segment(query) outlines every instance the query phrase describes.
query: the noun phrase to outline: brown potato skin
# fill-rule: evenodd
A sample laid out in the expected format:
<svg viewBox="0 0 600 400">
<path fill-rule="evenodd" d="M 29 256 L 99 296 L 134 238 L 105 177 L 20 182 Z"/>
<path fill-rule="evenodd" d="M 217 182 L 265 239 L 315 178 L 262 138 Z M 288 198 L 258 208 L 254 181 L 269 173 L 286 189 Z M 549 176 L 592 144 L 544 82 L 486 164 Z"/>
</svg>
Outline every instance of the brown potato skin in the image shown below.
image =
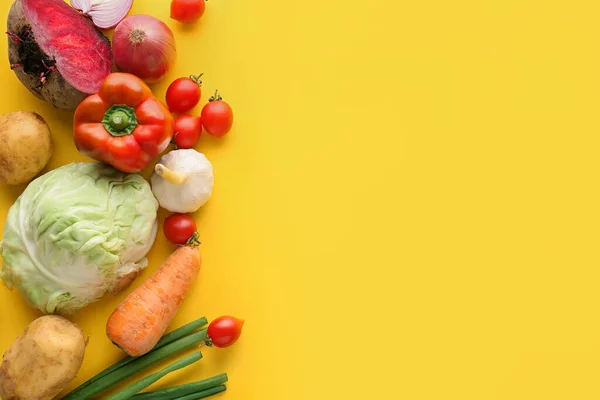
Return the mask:
<svg viewBox="0 0 600 400">
<path fill-rule="evenodd" d="M 28 183 L 39 174 L 49 161 L 53 150 L 52 136 L 48 126 L 43 118 L 34 112 L 19 111 L 0 115 L 0 182 L 5 184 L 16 185 Z"/>
<path fill-rule="evenodd" d="M 39 77 L 33 74 L 26 74 L 23 69 L 18 67 L 13 69 L 18 78 L 26 88 L 37 97 L 50 103 L 56 108 L 70 111 L 74 111 L 77 107 L 88 95 L 76 89 L 67 82 L 58 71 L 49 74 L 45 83 L 40 86 L 40 81 Z M 25 16 L 21 0 L 16 0 L 13 4 L 9 12 L 7 22 L 7 31 L 15 33 L 21 31 L 24 26 L 30 26 Z M 9 37 L 8 40 L 8 48 L 9 60 L 11 65 L 19 63 L 19 44 Z"/>
<path fill-rule="evenodd" d="M 57 395 L 74 379 L 82 365 L 86 344 L 83 332 L 79 327 L 65 318 L 54 315 L 46 315 L 33 321 L 4 355 L 0 371 L 0 396 L 4 400 L 49 400 Z"/>
<path fill-rule="evenodd" d="M 0 397 L 4 400 L 50 400 L 60 393 L 75 377 L 83 362 L 86 344 L 82 330 L 77 325 L 62 317 L 50 315 L 38 318 L 32 322 L 3 356 L 3 361 L 0 367 Z"/>
</svg>

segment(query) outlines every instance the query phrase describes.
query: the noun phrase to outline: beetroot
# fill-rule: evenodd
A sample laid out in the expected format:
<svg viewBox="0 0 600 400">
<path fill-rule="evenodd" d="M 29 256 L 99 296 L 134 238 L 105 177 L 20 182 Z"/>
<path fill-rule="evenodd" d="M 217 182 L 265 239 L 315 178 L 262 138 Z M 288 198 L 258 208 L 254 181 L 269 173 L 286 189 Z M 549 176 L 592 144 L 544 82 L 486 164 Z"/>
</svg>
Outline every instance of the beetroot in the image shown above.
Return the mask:
<svg viewBox="0 0 600 400">
<path fill-rule="evenodd" d="M 74 110 L 85 97 L 98 91 L 104 78 L 113 71 L 113 61 L 109 40 L 92 25 L 90 21 L 62 0 L 15 0 L 8 17 L 9 57 L 12 68 L 21 82 L 36 96 L 49 102 L 59 109 Z"/>
</svg>

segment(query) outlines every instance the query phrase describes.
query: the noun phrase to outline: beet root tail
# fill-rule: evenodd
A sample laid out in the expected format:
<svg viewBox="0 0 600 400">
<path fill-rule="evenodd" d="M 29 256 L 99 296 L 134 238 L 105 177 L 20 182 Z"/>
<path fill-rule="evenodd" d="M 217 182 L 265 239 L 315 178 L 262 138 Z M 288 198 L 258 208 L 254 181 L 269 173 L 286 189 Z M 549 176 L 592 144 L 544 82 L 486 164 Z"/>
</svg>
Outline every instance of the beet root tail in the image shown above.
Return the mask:
<svg viewBox="0 0 600 400">
<path fill-rule="evenodd" d="M 9 37 L 9 38 L 18 43 L 22 43 L 25 41 L 22 39 L 16 34 L 12 32 L 5 32 Z"/>
</svg>

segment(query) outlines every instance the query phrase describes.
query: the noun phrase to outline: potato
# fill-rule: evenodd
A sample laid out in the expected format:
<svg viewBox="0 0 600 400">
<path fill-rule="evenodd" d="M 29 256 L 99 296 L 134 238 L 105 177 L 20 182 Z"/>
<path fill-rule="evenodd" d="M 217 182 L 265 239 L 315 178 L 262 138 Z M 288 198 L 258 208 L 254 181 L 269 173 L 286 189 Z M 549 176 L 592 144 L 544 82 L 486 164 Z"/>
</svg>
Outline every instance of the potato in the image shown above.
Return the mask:
<svg viewBox="0 0 600 400">
<path fill-rule="evenodd" d="M 19 337 L 3 356 L 3 361 L 0 367 L 0 397 L 4 400 L 49 400 L 61 392 L 75 377 L 81 366 L 83 361 L 86 344 L 82 330 L 76 325 L 63 317 L 55 316 L 43 316 L 33 321 Z"/>
<path fill-rule="evenodd" d="M 0 117 L 0 182 L 13 185 L 17 185 L 30 182 L 46 166 L 51 156 L 53 149 L 51 133 L 44 119 L 36 113 L 22 111 L 5 114 Z"/>
</svg>

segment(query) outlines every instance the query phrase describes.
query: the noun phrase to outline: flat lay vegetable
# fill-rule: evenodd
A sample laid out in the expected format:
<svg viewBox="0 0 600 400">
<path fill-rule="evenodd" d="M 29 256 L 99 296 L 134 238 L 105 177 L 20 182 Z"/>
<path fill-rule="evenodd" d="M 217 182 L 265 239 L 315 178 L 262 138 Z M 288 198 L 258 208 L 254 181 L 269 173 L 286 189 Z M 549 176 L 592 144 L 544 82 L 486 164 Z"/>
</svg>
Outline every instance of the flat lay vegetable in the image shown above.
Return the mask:
<svg viewBox="0 0 600 400">
<path fill-rule="evenodd" d="M 7 26 L 9 55 L 9 60 L 12 68 L 23 85 L 39 98 L 49 102 L 58 109 L 74 110 L 83 99 L 90 94 L 97 92 L 103 79 L 113 71 L 113 59 L 109 41 L 81 14 L 72 8 L 62 0 L 16 0 L 10 9 Z"/>
<path fill-rule="evenodd" d="M 208 344 L 220 348 L 225 348 L 231 346 L 238 340 L 241 335 L 242 329 L 245 321 L 231 316 L 222 316 L 212 321 L 209 325 L 207 333 L 209 339 L 207 339 Z"/>
<path fill-rule="evenodd" d="M 131 385 L 112 396 L 109 397 L 108 400 L 126 400 L 157 381 L 169 373 L 170 373 L 183 368 L 201 359 L 203 355 L 199 352 L 195 352 L 172 364 L 162 370 L 147 377 Z"/>
<path fill-rule="evenodd" d="M 100 29 L 110 29 L 115 27 L 120 21 L 126 17 L 132 6 L 134 0 L 71 0 L 71 6 L 80 11 L 85 16 L 91 19 L 91 20 L 96 27 Z"/>
<path fill-rule="evenodd" d="M 131 73 L 151 84 L 162 79 L 176 61 L 176 45 L 173 33 L 165 23 L 152 16 L 142 14 L 129 16 L 119 23 L 115 30 L 113 41 L 113 48 L 115 63 L 120 71 Z"/>
<path fill-rule="evenodd" d="M 159 202 L 160 206 L 172 212 L 181 213 L 195 212 L 208 201 L 212 194 L 214 183 L 214 177 L 212 165 L 204 155 L 192 149 L 182 149 L 172 151 L 163 156 L 155 167 L 155 171 L 151 178 L 153 192 Z"/>
<path fill-rule="evenodd" d="M 54 148 L 52 133 L 43 117 L 32 111 L 13 111 L 0 116 L 0 184 L 19 185 L 29 183 L 8 211 L 0 246 L 0 278 L 10 290 L 15 288 L 31 307 L 45 315 L 32 321 L 4 355 L 0 367 L 0 397 L 4 400 L 55 400 L 81 369 L 89 337 L 96 337 L 65 318 L 78 313 L 104 318 L 97 308 L 84 309 L 87 305 L 127 289 L 149 263 L 146 257 L 156 240 L 159 206 L 172 213 L 164 219 L 163 230 L 166 239 L 177 247 L 146 280 L 130 290 L 104 323 L 107 337 L 125 356 L 80 385 L 61 399 L 66 400 L 108 399 L 183 400 L 201 399 L 226 391 L 227 374 L 141 393 L 159 380 L 167 382 L 167 375 L 196 363 L 204 357 L 197 347 L 222 348 L 231 346 L 239 340 L 245 321 L 231 316 L 219 317 L 209 323 L 205 316 L 166 333 L 194 286 L 202 267 L 198 227 L 190 215 L 209 201 L 214 187 L 213 166 L 204 154 L 194 150 L 204 130 L 219 138 L 231 131 L 234 112 L 217 91 L 197 116 L 191 114 L 202 98 L 202 75 L 177 78 L 168 86 L 164 103 L 153 94 L 150 84 L 160 81 L 173 69 L 177 56 L 175 36 L 168 26 L 152 15 L 130 14 L 134 0 L 14 0 L 8 14 L 7 31 L 10 67 L 30 93 L 60 109 L 73 112 L 73 145 L 93 162 L 72 162 L 43 174 L 45 167 L 61 161 L 62 147 L 50 164 Z M 205 0 L 171 0 L 171 18 L 187 25 L 196 21 L 205 13 Z M 190 350 L 159 368 L 129 381 L 133 376 Z M 71 118 L 67 115 L 49 119 L 58 126 Z M 100 30 L 115 28 L 111 43 Z M 185 34 L 191 34 L 189 27 L 177 27 Z M 201 369 L 189 369 L 193 377 Z M 9 196 L 19 187 L 9 189 Z"/>
<path fill-rule="evenodd" d="M 183 396 L 194 394 L 207 394 L 207 391 L 217 387 L 221 388 L 225 388 L 224 384 L 229 380 L 227 374 L 222 374 L 203 380 L 191 383 L 145 393 L 137 394 L 130 399 L 135 400 L 171 400 L 178 399 Z M 210 394 L 216 394 L 224 390 L 219 390 Z"/>
<path fill-rule="evenodd" d="M 16 287 L 32 306 L 44 313 L 70 314 L 110 293 L 117 292 L 126 288 L 147 264 L 146 255 L 154 243 L 157 230 L 157 213 L 158 205 L 147 182 L 139 174 L 124 174 L 102 163 L 71 163 L 47 173 L 31 182 L 9 211 L 3 235 L 2 252 L 3 265 L 0 276 L 9 288 Z"/>
<path fill-rule="evenodd" d="M 208 322 L 206 318 L 202 317 L 172 331 L 162 337 L 152 350 L 153 352 L 167 345 L 194 333 L 198 329 L 205 326 Z M 127 356 L 96 375 L 73 390 L 69 395 L 77 393 L 113 372 L 140 358 L 141 357 L 135 357 Z"/>
<path fill-rule="evenodd" d="M 53 151 L 53 144 L 50 130 L 45 120 L 37 113 L 21 111 L 0 115 L 0 182 L 7 184 L 16 185 L 27 183 L 37 176 L 49 161 Z"/>
<path fill-rule="evenodd" d="M 133 75 L 125 73 L 113 73 L 104 80 L 98 93 L 85 99 L 76 110 L 74 120 L 74 140 L 77 148 L 84 154 L 96 160 L 105 162 L 122 171 L 131 173 L 141 171 L 158 155 L 168 147 L 173 135 L 173 118 L 164 105 L 154 97 L 147 85 L 140 79 Z"/>
<path fill-rule="evenodd" d="M 171 112 L 176 113 L 182 113 L 190 111 L 199 103 L 201 96 L 201 89 L 202 83 L 201 78 L 202 74 L 196 76 L 193 75 L 188 78 L 186 77 L 179 78 L 172 82 L 169 86 L 166 93 L 166 102 Z"/>
<path fill-rule="evenodd" d="M 105 375 L 81 389 L 72 392 L 65 396 L 62 400 L 85 400 L 119 383 L 125 379 L 173 355 L 197 346 L 205 341 L 206 337 L 206 328 L 183 337 L 164 346 L 151 351 L 144 355 L 135 358 L 130 362 Z"/>
<path fill-rule="evenodd" d="M 116 309 L 109 318 L 106 329 L 109 339 L 128 354 L 132 356 L 138 356 L 147 353 L 157 344 L 181 305 L 194 282 L 201 266 L 201 256 L 197 246 L 197 239 L 189 241 L 188 245 L 178 248 L 148 280 L 130 294 Z"/>
<path fill-rule="evenodd" d="M 216 91 L 214 95 L 210 98 L 208 103 L 203 107 L 201 114 L 202 122 L 204 127 L 209 134 L 218 137 L 222 137 L 231 130 L 233 123 L 233 110 L 229 104 L 222 100 L 222 96 Z"/>
<path fill-rule="evenodd" d="M 198 20 L 204 14 L 205 10 L 205 0 L 171 0 L 171 11 L 170 15 L 172 19 L 176 20 L 183 23 L 192 23 Z"/>
<path fill-rule="evenodd" d="M 202 133 L 202 123 L 200 118 L 192 115 L 185 114 L 175 118 L 174 129 L 174 141 L 178 149 L 186 149 L 193 148 L 198 142 Z"/>
<path fill-rule="evenodd" d="M 163 226 L 164 234 L 171 243 L 178 245 L 184 245 L 190 240 L 197 231 L 196 223 L 192 218 L 184 214 L 173 214 L 165 219 Z"/>
<path fill-rule="evenodd" d="M 85 352 L 86 342 L 82 330 L 76 325 L 66 319 L 59 316 L 43 316 L 33 321 L 5 353 L 0 368 L 0 398 L 7 400 L 50 400 L 64 389 L 66 385 L 74 379 L 82 364 Z"/>
</svg>

